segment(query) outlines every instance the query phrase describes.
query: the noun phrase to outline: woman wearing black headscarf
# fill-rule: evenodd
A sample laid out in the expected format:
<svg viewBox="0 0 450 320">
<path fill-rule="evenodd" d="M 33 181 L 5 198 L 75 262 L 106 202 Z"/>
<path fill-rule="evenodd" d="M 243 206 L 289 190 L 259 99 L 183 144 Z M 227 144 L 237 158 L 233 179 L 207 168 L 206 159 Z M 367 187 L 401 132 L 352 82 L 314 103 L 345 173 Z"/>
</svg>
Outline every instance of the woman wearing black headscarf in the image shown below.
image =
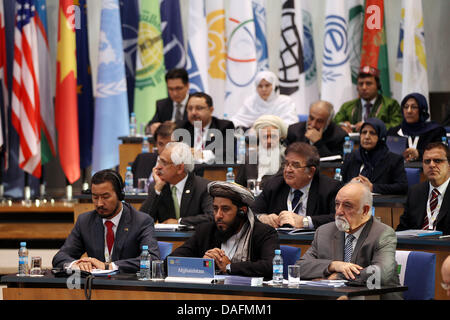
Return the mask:
<svg viewBox="0 0 450 320">
<path fill-rule="evenodd" d="M 348 182 L 351 180 L 357 180 L 367 185 L 373 193 L 384 194 L 406 194 L 408 189 L 408 184 L 404 167 L 404 161 L 402 157 L 389 151 L 386 145 L 386 129 L 385 124 L 381 120 L 374 118 L 369 118 L 362 126 L 360 130 L 360 147 L 345 157 L 342 169 L 343 182 Z"/>
<path fill-rule="evenodd" d="M 404 97 L 401 104 L 403 120 L 401 125 L 389 129 L 387 136 L 401 136 L 407 138 L 405 151 L 403 152 L 403 156 L 406 161 L 421 161 L 424 149 L 429 142 L 438 142 L 442 141 L 442 137 L 446 137 L 446 132 L 444 128 L 434 121 L 426 121 L 429 117 L 427 100 L 421 93 L 411 93 Z"/>
</svg>

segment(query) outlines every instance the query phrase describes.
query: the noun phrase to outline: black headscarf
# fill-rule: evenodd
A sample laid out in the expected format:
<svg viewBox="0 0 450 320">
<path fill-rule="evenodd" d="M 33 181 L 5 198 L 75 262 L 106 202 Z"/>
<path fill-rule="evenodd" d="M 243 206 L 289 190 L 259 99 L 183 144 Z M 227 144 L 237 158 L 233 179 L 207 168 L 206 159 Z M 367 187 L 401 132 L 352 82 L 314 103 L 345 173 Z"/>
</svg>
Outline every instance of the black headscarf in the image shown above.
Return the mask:
<svg viewBox="0 0 450 320">
<path fill-rule="evenodd" d="M 371 150 L 365 150 L 360 144 L 359 152 L 356 153 L 356 158 L 361 161 L 365 165 L 360 174 L 364 176 L 371 180 L 373 173 L 375 167 L 380 163 L 389 151 L 389 150 L 386 144 L 386 139 L 387 131 L 384 123 L 382 120 L 375 118 L 368 118 L 360 128 L 360 134 L 365 126 L 368 125 L 372 126 L 376 132 L 378 137 L 378 141 L 375 147 Z"/>
<path fill-rule="evenodd" d="M 411 93 L 404 97 L 401 103 L 403 120 L 401 126 L 402 131 L 404 135 L 411 136 L 420 136 L 440 126 L 439 124 L 433 121 L 426 121 L 429 117 L 428 109 L 428 105 L 426 99 L 422 94 L 418 93 Z M 406 103 L 410 98 L 414 98 L 418 104 L 419 110 L 419 121 L 411 124 L 406 122 L 403 112 L 403 108 Z"/>
</svg>

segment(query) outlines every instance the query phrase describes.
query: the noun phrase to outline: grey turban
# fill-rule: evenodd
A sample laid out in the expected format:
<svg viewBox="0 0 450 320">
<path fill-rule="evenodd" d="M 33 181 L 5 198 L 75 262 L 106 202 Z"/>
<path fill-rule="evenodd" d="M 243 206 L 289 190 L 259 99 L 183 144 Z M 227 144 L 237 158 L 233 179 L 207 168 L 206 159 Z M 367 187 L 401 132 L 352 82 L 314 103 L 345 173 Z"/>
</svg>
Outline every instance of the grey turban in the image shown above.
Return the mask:
<svg viewBox="0 0 450 320">
<path fill-rule="evenodd" d="M 233 201 L 245 204 L 245 205 L 249 206 L 253 203 L 254 199 L 254 195 L 246 188 L 238 184 L 222 181 L 213 181 L 208 184 L 207 189 L 209 194 L 213 197 L 220 197 L 227 198 Z"/>
</svg>

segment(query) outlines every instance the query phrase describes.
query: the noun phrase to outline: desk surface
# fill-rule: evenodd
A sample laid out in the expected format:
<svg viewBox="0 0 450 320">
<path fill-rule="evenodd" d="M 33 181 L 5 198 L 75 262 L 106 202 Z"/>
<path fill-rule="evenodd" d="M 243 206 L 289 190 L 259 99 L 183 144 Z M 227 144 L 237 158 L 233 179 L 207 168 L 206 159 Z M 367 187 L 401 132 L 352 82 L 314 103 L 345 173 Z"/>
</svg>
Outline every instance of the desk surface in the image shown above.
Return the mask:
<svg viewBox="0 0 450 320">
<path fill-rule="evenodd" d="M 174 283 L 143 281 L 138 281 L 135 274 L 119 274 L 110 278 L 106 277 L 97 277 L 92 280 L 92 292 L 97 289 L 118 290 L 131 290 L 175 292 L 213 294 L 236 295 L 240 296 L 244 295 L 248 295 L 256 299 L 263 297 L 268 298 L 301 299 L 335 299 L 341 296 L 355 297 L 364 296 L 371 296 L 394 292 L 407 290 L 407 287 L 402 286 L 396 287 L 382 287 L 378 289 L 369 289 L 365 287 L 354 287 L 328 288 L 302 285 L 297 288 L 291 288 L 286 285 L 275 287 L 266 285 L 260 286 L 225 285 L 220 283 L 214 284 Z M 15 275 L 7 275 L 2 277 L 0 283 L 7 285 L 8 288 L 50 288 L 67 288 L 67 278 L 55 278 L 52 274 L 37 278 L 27 277 L 18 277 Z M 82 279 L 81 285 L 84 289 L 84 279 Z"/>
</svg>

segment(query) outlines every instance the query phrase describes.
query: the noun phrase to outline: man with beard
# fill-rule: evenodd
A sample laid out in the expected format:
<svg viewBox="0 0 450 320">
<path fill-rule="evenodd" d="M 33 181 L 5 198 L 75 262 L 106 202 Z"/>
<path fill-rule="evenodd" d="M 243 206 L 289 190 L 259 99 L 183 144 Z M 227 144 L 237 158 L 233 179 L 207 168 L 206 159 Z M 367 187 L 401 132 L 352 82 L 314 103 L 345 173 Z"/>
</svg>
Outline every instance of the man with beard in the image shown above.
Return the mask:
<svg viewBox="0 0 450 320">
<path fill-rule="evenodd" d="M 176 257 L 197 257 L 214 259 L 216 268 L 219 273 L 246 276 L 263 277 L 269 280 L 272 276 L 272 261 L 275 249 L 279 249 L 279 241 L 277 233 L 273 228 L 258 221 L 249 206 L 254 200 L 252 193 L 247 189 L 237 184 L 219 181 L 215 181 L 208 184 L 208 192 L 213 198 L 214 222 L 205 223 L 197 226 L 195 234 L 169 255 Z"/>
<path fill-rule="evenodd" d="M 371 214 L 373 198 L 369 188 L 360 182 L 350 182 L 339 190 L 335 200 L 336 213 L 335 222 L 331 222 L 320 227 L 316 230 L 314 239 L 311 246 L 297 263 L 301 266 L 302 279 L 324 278 L 329 279 L 345 279 L 358 282 L 363 285 L 369 284 L 385 286 L 394 286 L 399 285 L 395 255 L 397 240 L 394 230 L 390 227 L 374 219 Z M 382 299 L 401 299 L 401 295 L 397 293 L 382 295 Z"/>
<path fill-rule="evenodd" d="M 90 272 L 94 269 L 111 270 L 116 270 L 127 273 L 134 273 L 139 270 L 139 258 L 143 245 L 147 245 L 152 259 L 159 259 L 160 254 L 157 242 L 154 236 L 154 221 L 150 216 L 138 211 L 124 201 L 123 182 L 120 176 L 114 170 L 103 170 L 96 173 L 92 178 L 91 192 L 95 210 L 81 214 L 78 218 L 74 227 L 64 244 L 54 257 L 52 263 L 54 267 L 66 267 Z M 86 257 L 80 257 L 86 252 Z"/>
</svg>

